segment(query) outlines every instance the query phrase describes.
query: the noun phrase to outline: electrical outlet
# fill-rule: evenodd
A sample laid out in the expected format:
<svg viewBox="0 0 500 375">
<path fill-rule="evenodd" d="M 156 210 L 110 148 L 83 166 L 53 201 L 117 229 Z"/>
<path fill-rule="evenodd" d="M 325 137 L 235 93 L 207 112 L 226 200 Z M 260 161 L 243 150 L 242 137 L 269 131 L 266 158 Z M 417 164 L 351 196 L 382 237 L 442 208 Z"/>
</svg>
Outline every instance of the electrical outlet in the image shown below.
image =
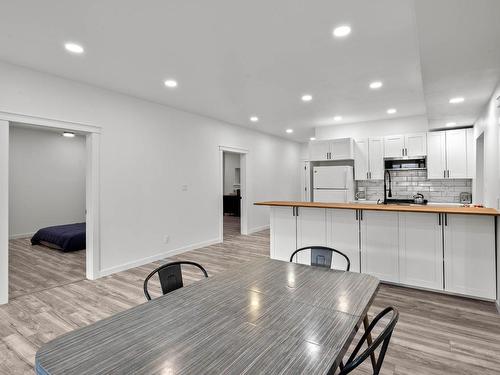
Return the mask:
<svg viewBox="0 0 500 375">
<path fill-rule="evenodd" d="M 169 243 L 169 239 L 170 241 L 169 235 L 164 235 L 163 240 L 163 241 L 165 244 Z"/>
</svg>

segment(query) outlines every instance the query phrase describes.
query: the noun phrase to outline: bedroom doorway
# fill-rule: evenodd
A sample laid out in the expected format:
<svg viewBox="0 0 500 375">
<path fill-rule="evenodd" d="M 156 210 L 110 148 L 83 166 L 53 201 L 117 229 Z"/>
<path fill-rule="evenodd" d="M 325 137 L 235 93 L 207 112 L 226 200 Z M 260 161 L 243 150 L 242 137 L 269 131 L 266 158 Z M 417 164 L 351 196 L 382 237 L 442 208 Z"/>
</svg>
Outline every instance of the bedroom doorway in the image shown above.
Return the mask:
<svg viewBox="0 0 500 375">
<path fill-rule="evenodd" d="M 2 155 L 6 157 L 7 163 L 0 163 L 0 208 L 7 208 L 0 217 L 0 262 L 2 276 L 0 280 L 0 305 L 21 296 L 84 279 L 96 279 L 99 274 L 98 222 L 99 218 L 98 186 L 99 148 L 99 128 L 88 125 L 37 118 L 22 115 L 4 114 L 0 112 L 0 144 L 8 144 Z M 48 226 L 52 232 L 44 232 Z M 9 121 L 1 120 L 5 116 Z"/>
<path fill-rule="evenodd" d="M 247 201 L 246 176 L 247 150 L 230 147 L 219 146 L 220 158 L 221 183 L 220 196 L 220 204 L 219 237 L 222 242 L 230 239 L 241 234 L 247 234 Z"/>
</svg>

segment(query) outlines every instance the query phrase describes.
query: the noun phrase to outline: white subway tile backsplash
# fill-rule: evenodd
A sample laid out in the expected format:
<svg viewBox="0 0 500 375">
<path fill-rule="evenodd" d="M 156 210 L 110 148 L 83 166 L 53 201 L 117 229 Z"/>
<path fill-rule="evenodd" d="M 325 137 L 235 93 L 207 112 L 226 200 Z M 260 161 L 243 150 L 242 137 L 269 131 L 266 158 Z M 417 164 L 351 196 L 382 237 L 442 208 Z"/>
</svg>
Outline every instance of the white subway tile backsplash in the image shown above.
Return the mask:
<svg viewBox="0 0 500 375">
<path fill-rule="evenodd" d="M 421 193 L 431 202 L 440 202 L 459 203 L 459 196 L 461 192 L 472 192 L 472 179 L 460 179 L 428 180 L 426 171 L 418 170 L 409 170 L 407 171 L 391 171 L 393 197 L 400 198 L 410 198 L 417 193 Z M 367 200 L 372 200 L 383 199 L 383 180 L 375 181 L 369 180 L 367 181 L 357 181 L 357 187 L 366 187 Z"/>
</svg>

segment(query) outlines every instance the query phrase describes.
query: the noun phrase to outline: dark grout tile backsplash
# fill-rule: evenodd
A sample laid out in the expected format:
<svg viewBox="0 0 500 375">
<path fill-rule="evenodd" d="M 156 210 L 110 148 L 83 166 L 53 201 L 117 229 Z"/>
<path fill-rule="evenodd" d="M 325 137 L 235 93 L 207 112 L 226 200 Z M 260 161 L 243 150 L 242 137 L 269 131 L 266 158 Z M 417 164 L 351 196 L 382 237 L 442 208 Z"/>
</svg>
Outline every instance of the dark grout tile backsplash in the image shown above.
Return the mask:
<svg viewBox="0 0 500 375">
<path fill-rule="evenodd" d="M 392 183 L 392 190 L 393 198 L 410 198 L 417 193 L 421 193 L 431 202 L 460 203 L 459 196 L 461 192 L 472 192 L 472 179 L 454 179 L 432 180 L 427 180 L 427 171 L 423 170 L 407 170 L 403 171 L 391 171 Z M 383 199 L 383 180 L 367 180 L 365 181 L 357 181 L 357 187 L 366 187 L 367 200 L 372 200 Z"/>
</svg>

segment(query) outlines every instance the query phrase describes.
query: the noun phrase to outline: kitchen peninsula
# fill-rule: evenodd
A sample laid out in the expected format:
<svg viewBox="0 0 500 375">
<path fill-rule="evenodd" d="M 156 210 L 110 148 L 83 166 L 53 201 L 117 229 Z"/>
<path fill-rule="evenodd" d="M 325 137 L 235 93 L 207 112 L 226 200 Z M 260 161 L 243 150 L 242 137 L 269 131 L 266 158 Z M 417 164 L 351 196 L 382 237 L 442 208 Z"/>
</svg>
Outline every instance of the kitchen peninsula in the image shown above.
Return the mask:
<svg viewBox="0 0 500 375">
<path fill-rule="evenodd" d="M 332 247 L 343 252 L 349 257 L 352 271 L 371 274 L 386 282 L 493 301 L 496 297 L 496 218 L 500 212 L 494 209 L 453 205 L 387 205 L 364 203 L 330 203 L 283 201 L 256 202 L 259 206 L 270 206 L 271 242 L 271 258 L 288 261 L 293 250 L 306 246 L 319 245 Z M 341 269 L 345 266 L 340 256 L 333 258 L 333 267 Z M 298 261 L 306 264 L 308 257 L 305 253 Z"/>
</svg>

